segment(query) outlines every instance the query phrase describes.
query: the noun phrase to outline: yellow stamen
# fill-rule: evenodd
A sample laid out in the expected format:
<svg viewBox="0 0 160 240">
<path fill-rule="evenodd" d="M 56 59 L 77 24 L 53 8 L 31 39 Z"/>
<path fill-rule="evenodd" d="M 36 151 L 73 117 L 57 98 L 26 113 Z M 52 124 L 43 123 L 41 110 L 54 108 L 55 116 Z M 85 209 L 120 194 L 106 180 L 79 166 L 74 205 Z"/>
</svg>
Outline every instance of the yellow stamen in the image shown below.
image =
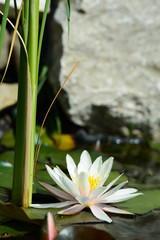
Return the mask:
<svg viewBox="0 0 160 240">
<path fill-rule="evenodd" d="M 90 184 L 90 193 L 96 188 L 100 180 L 100 176 L 99 176 L 95 178 L 94 174 L 93 176 L 90 175 L 88 179 L 88 180 Z"/>
</svg>

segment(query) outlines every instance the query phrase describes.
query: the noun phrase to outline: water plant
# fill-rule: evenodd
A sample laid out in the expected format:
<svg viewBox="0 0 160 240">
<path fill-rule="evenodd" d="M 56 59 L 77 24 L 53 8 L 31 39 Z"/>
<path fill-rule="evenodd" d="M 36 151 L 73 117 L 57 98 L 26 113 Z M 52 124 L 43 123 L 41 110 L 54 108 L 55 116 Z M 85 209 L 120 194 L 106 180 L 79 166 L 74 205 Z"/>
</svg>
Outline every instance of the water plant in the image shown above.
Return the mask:
<svg viewBox="0 0 160 240">
<path fill-rule="evenodd" d="M 22 2 L 18 15 L 16 1 L 14 1 L 15 5 L 15 11 L 17 15 L 17 19 L 16 24 L 14 28 L 14 34 L 11 47 L 10 54 L 11 55 L 15 38 L 16 32 L 20 37 L 21 48 L 20 57 L 19 75 L 18 92 L 17 112 L 16 127 L 16 141 L 15 148 L 14 171 L 13 177 L 12 200 L 15 204 L 25 207 L 27 207 L 31 204 L 32 200 L 33 177 L 34 161 L 35 137 L 36 116 L 37 96 L 38 79 L 39 71 L 39 66 L 41 50 L 42 43 L 46 19 L 48 8 L 50 1 L 46 0 L 45 5 L 42 21 L 40 32 L 40 34 L 38 37 L 39 27 L 39 0 L 27 0 Z M 2 48 L 3 41 L 9 6 L 9 1 L 7 0 L 5 3 L 5 9 L 2 22 L 2 27 L 0 39 L 0 48 Z M 67 1 L 67 8 L 68 20 L 69 22 L 70 6 L 70 1 Z M 20 33 L 17 30 L 19 21 L 21 15 L 21 23 L 19 27 Z M 1 83 L 2 84 L 4 78 L 3 76 Z M 6 69 L 7 71 L 8 63 Z"/>
<path fill-rule="evenodd" d="M 41 208 L 59 208 L 70 207 L 58 212 L 58 214 L 63 215 L 72 215 L 77 213 L 88 207 L 96 218 L 100 220 L 105 221 L 111 223 L 112 219 L 104 212 L 108 212 L 122 214 L 132 214 L 131 212 L 111 206 L 110 204 L 124 201 L 133 198 L 137 196 L 142 195 L 142 193 L 135 193 L 138 189 L 132 188 L 120 189 L 129 181 L 124 181 L 115 187 L 111 189 L 111 188 L 117 181 L 122 175 L 122 174 L 115 179 L 106 186 L 103 186 L 107 179 L 110 173 L 113 163 L 113 158 L 111 157 L 103 163 L 101 156 L 96 159 L 93 164 L 89 154 L 86 150 L 82 152 L 80 157 L 80 161 L 77 168 L 73 159 L 70 155 L 66 156 L 67 167 L 70 177 L 69 179 L 57 165 L 53 170 L 46 164 L 47 171 L 56 184 L 64 190 L 64 192 L 48 184 L 40 182 L 41 187 L 42 186 L 50 192 L 65 201 L 63 202 L 47 204 L 31 204 L 30 207 Z"/>
</svg>

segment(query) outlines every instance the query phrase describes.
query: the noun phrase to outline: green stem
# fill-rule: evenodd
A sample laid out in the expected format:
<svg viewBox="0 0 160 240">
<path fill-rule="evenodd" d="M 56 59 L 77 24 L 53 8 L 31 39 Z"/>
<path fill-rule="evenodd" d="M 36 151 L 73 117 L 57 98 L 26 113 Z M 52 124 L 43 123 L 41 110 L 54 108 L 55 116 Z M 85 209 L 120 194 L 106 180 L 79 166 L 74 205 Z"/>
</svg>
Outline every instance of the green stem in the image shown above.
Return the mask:
<svg viewBox="0 0 160 240">
<path fill-rule="evenodd" d="M 24 178 L 26 166 L 27 157 L 26 154 L 26 147 L 29 146 L 27 142 L 28 140 L 26 137 L 26 128 L 28 129 L 27 125 L 28 123 L 26 119 L 27 119 L 28 110 L 27 106 L 28 106 L 27 100 L 28 101 L 28 94 L 27 70 L 28 66 L 27 65 L 27 58 L 26 54 L 22 45 L 21 46 L 20 60 L 19 73 L 18 96 L 17 109 L 16 130 L 16 142 L 15 147 L 14 168 L 13 179 L 12 196 L 12 200 L 15 204 L 19 205 L 23 205 L 24 193 L 24 183 L 27 188 L 28 188 L 28 184 L 26 184 L 26 180 Z M 29 4 L 29 0 L 26 0 L 24 6 L 23 4 L 22 13 L 22 27 L 27 26 L 28 28 Z M 25 32 L 23 28 L 23 38 L 26 46 L 27 42 L 28 29 L 25 28 Z"/>
<path fill-rule="evenodd" d="M 12 200 L 15 204 L 20 205 L 24 205 L 22 204 L 23 186 L 24 164 L 25 155 L 26 137 L 26 130 L 25 132 L 26 126 L 26 117 L 27 111 L 26 113 L 27 97 L 27 69 L 26 58 L 25 53 L 22 46 L 21 45 L 20 64 L 18 91 L 17 114 L 16 123 L 16 140 L 15 147 L 14 168 L 13 179 L 12 196 Z"/>
<path fill-rule="evenodd" d="M 49 4 L 50 2 L 50 0 L 46 0 L 45 7 L 42 20 L 40 32 L 39 39 L 38 51 L 37 60 L 37 78 L 38 80 L 39 66 L 40 59 L 42 44 L 44 34 L 44 30 L 47 16 Z"/>
<path fill-rule="evenodd" d="M 22 31 L 21 31 L 23 35 L 23 37 L 26 47 L 27 45 L 28 36 L 29 22 L 29 0 L 25 0 L 24 3 L 24 7 L 22 9 Z"/>
<path fill-rule="evenodd" d="M 22 46 L 21 48 L 20 69 L 18 100 L 17 110 L 16 133 L 15 160 L 14 167 L 14 171 L 12 199 L 13 202 L 18 205 L 22 205 L 23 207 L 27 207 L 31 204 L 32 198 L 33 171 L 34 163 L 34 157 L 35 135 L 36 116 L 37 94 L 37 59 L 38 37 L 39 15 L 39 0 L 26 0 L 24 6 L 22 19 L 22 23 L 25 43 L 27 44 L 28 56 L 28 60 Z M 30 72 L 28 71 L 28 66 L 30 70 Z M 28 65 L 29 60 L 29 66 Z"/>
<path fill-rule="evenodd" d="M 39 0 L 30 0 L 30 13 L 29 24 L 28 43 L 28 49 L 29 65 L 30 69 L 31 85 L 32 105 L 31 112 L 32 110 L 31 115 L 32 119 L 31 126 L 30 153 L 30 159 L 29 188 L 29 204 L 31 204 L 32 198 L 33 175 L 34 162 L 34 158 L 35 138 L 36 116 L 37 102 L 37 88 L 38 84 L 37 67 L 37 59 L 38 39 L 39 19 Z"/>
</svg>

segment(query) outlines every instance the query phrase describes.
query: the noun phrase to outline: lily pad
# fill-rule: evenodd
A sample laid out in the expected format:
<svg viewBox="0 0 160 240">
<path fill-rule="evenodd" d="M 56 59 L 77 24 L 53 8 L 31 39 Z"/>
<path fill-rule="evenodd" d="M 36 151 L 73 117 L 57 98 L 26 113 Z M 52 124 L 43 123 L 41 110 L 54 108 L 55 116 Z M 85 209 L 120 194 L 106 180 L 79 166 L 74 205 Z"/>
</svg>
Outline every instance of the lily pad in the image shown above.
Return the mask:
<svg viewBox="0 0 160 240">
<path fill-rule="evenodd" d="M 33 239 L 35 238 L 31 238 L 32 235 L 33 235 L 33 231 L 38 231 L 39 229 L 39 227 L 37 225 L 25 222 L 25 225 L 24 222 L 12 220 L 11 221 L 7 221 L 7 222 L 0 225 L 0 239 L 4 234 L 5 238 L 4 236 L 5 240 L 7 237 L 7 239 L 9 238 L 13 239 L 12 237 L 16 236 L 16 240 L 18 238 L 19 240 L 18 236 L 21 237 L 25 235 L 26 233 L 31 232 L 32 232 L 32 234 L 28 239 Z"/>
<path fill-rule="evenodd" d="M 7 202 L 9 199 L 9 195 L 10 193 L 8 189 L 0 187 L 0 200 L 4 201 L 2 202 Z"/>
<path fill-rule="evenodd" d="M 0 155 L 0 160 L 2 160 L 8 162 L 12 165 L 14 164 L 14 151 L 10 150 L 11 151 L 6 151 L 1 154 Z"/>
<path fill-rule="evenodd" d="M 12 186 L 12 182 L 13 170 L 13 166 L 8 162 L 0 160 L 0 186 L 7 188 L 11 188 Z"/>
<path fill-rule="evenodd" d="M 22 208 L 18 207 L 15 205 L 11 203 L 3 203 L 1 200 L 0 202 L 0 215 L 7 217 L 11 219 L 15 219 L 21 221 L 28 222 L 32 223 L 39 224 L 38 220 L 34 220 L 30 219 L 27 215 L 23 210 Z"/>
<path fill-rule="evenodd" d="M 0 142 L 1 142 L 2 145 L 8 148 L 14 148 L 15 144 L 15 139 L 13 130 L 9 130 L 11 131 L 6 132 L 3 136 Z"/>
<path fill-rule="evenodd" d="M 51 212 L 52 213 L 57 226 L 58 227 L 65 225 L 75 224 L 80 223 L 92 223 L 101 222 L 95 218 L 91 213 L 86 211 L 82 211 L 81 213 L 71 216 L 61 216 L 57 215 L 57 211 L 58 213 L 59 209 L 52 209 L 54 208 L 46 209 L 24 208 L 18 207 L 15 205 L 11 203 L 3 203 L 1 200 L 0 203 L 0 215 L 13 219 L 20 221 L 31 223 L 38 224 L 38 225 L 42 223 L 42 221 L 47 213 L 47 212 Z"/>
<path fill-rule="evenodd" d="M 111 181 L 115 179 L 120 175 L 119 172 L 115 171 L 111 171 L 109 177 L 108 178 L 104 184 L 105 185 L 109 184 Z M 122 175 L 119 180 L 114 184 L 117 185 L 122 182 L 126 181 L 129 179 L 125 176 L 127 175 Z"/>
<path fill-rule="evenodd" d="M 144 195 L 139 196 L 122 203 L 118 203 L 114 205 L 120 208 L 125 209 L 131 212 L 138 214 L 144 214 L 155 209 L 160 208 L 160 190 L 158 189 L 153 190 L 154 189 L 150 190 L 143 190 L 141 191 Z"/>
<path fill-rule="evenodd" d="M 46 145 L 53 146 L 53 142 L 51 138 L 49 137 L 45 128 L 43 128 L 41 132 L 40 141 L 40 142 L 45 144 Z M 36 138 L 35 145 L 37 143 L 38 137 L 40 130 L 41 127 L 40 126 L 36 126 Z"/>
</svg>

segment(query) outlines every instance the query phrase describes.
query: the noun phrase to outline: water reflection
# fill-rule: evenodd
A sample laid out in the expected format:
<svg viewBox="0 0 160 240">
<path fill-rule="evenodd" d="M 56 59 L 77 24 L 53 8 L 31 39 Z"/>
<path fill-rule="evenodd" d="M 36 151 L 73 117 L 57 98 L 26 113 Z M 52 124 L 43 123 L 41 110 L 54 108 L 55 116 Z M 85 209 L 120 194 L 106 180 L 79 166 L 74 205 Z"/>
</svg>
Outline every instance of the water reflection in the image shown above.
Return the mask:
<svg viewBox="0 0 160 240">
<path fill-rule="evenodd" d="M 151 213 L 146 214 L 143 216 L 138 216 L 134 219 L 129 219 L 118 217 L 111 218 L 113 219 L 113 224 L 97 224 L 96 227 L 104 230 L 111 234 L 116 240 L 126 240 L 124 239 L 131 240 L 151 240 L 156 239 L 156 240 L 160 239 L 160 227 L 159 229 L 160 223 L 160 214 L 158 214 L 158 210 L 156 213 L 156 211 Z"/>
</svg>

